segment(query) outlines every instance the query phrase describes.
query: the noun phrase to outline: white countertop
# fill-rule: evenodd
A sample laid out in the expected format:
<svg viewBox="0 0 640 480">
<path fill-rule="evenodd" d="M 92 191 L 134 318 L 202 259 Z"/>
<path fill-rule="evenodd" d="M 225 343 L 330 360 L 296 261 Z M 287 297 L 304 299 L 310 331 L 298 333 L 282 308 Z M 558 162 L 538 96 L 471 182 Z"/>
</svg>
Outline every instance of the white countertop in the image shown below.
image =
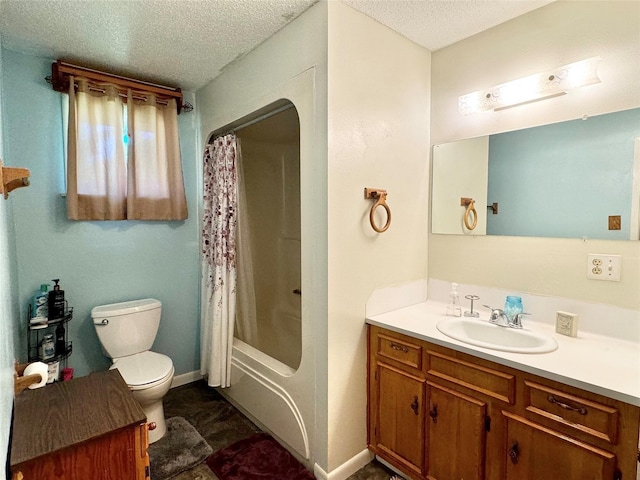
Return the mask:
<svg viewBox="0 0 640 480">
<path fill-rule="evenodd" d="M 444 315 L 445 304 L 429 300 L 425 302 L 384 313 L 367 317 L 366 323 L 407 335 L 520 370 L 599 394 L 640 407 L 640 343 L 579 331 L 578 336 L 573 338 L 558 334 L 551 325 L 523 320 L 524 328 L 545 333 L 554 337 L 558 345 L 557 350 L 549 353 L 531 354 L 504 352 L 475 346 L 450 338 L 439 331 L 435 326 L 439 321 L 448 317 Z M 487 316 L 483 315 L 479 321 L 487 321 Z"/>
</svg>

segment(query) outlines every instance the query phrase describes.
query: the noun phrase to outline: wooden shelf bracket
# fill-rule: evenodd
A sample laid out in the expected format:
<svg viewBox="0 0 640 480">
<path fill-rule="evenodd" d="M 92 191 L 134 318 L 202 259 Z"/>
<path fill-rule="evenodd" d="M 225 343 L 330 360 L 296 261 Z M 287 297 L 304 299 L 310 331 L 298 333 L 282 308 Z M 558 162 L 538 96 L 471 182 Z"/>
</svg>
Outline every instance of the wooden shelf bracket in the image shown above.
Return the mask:
<svg viewBox="0 0 640 480">
<path fill-rule="evenodd" d="M 30 184 L 29 179 L 30 173 L 29 169 L 24 168 L 4 167 L 0 159 L 0 193 L 4 193 L 4 198 L 7 199 L 10 192 L 17 188 L 28 186 Z"/>
</svg>

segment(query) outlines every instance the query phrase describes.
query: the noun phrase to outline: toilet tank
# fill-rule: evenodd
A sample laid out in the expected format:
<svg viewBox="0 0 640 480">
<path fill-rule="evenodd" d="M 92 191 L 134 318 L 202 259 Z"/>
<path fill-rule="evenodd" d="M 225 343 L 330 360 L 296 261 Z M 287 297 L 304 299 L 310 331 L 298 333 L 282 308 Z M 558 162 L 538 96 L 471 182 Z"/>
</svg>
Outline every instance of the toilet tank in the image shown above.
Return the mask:
<svg viewBox="0 0 640 480">
<path fill-rule="evenodd" d="M 118 358 L 150 350 L 158 330 L 161 314 L 161 301 L 150 298 L 97 306 L 90 310 L 95 329 L 104 351 L 111 358 Z"/>
</svg>

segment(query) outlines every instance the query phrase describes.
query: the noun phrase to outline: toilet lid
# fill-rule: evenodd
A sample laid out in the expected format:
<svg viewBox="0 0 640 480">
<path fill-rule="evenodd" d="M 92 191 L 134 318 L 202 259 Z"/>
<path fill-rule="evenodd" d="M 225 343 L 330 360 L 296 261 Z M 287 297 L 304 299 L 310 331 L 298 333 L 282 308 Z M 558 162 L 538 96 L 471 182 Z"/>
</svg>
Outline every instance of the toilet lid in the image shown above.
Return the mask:
<svg viewBox="0 0 640 480">
<path fill-rule="evenodd" d="M 166 377 L 171 371 L 173 366 L 172 361 L 168 356 L 154 352 L 148 351 L 115 359 L 111 368 L 117 368 L 125 381 L 130 386 L 142 385 L 152 383 Z"/>
</svg>

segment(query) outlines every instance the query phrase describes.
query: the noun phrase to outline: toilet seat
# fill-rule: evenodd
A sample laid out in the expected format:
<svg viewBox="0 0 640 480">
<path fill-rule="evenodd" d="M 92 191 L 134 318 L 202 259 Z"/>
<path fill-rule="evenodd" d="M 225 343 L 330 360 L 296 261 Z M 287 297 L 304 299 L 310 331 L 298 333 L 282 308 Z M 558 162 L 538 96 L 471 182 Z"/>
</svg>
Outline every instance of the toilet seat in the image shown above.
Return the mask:
<svg viewBox="0 0 640 480">
<path fill-rule="evenodd" d="M 140 353 L 124 357 L 114 359 L 110 369 L 117 368 L 125 381 L 131 390 L 147 389 L 164 382 L 171 378 L 174 372 L 173 364 L 171 358 L 165 355 L 150 351 L 146 351 Z"/>
</svg>

